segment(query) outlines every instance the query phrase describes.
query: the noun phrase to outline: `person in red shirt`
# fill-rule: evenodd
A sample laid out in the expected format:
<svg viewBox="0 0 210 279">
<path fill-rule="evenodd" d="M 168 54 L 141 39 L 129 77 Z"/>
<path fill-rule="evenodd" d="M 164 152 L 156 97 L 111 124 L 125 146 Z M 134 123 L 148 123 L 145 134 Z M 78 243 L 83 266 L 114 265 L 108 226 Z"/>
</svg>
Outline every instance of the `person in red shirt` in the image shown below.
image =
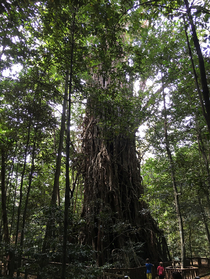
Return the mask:
<svg viewBox="0 0 210 279">
<path fill-rule="evenodd" d="M 163 268 L 163 264 L 161 261 L 159 265 L 157 268 L 157 273 L 159 277 L 159 279 L 164 279 L 165 271 L 164 266 Z"/>
</svg>

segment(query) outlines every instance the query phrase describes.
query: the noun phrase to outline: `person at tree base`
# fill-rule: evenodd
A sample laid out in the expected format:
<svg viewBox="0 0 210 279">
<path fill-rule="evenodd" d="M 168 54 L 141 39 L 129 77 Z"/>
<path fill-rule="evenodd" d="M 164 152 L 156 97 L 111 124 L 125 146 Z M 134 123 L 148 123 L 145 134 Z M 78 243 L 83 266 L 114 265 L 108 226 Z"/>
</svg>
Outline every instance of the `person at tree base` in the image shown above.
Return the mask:
<svg viewBox="0 0 210 279">
<path fill-rule="evenodd" d="M 152 271 L 151 273 L 152 269 L 153 266 L 155 266 L 151 263 L 150 262 L 149 258 L 146 259 L 146 265 L 145 263 L 146 269 L 146 278 L 148 279 L 152 279 Z"/>
<path fill-rule="evenodd" d="M 164 263 L 160 262 L 158 267 L 157 268 L 157 273 L 159 277 L 159 279 L 163 279 L 164 278 L 165 270 L 163 266 L 163 264 Z"/>
</svg>

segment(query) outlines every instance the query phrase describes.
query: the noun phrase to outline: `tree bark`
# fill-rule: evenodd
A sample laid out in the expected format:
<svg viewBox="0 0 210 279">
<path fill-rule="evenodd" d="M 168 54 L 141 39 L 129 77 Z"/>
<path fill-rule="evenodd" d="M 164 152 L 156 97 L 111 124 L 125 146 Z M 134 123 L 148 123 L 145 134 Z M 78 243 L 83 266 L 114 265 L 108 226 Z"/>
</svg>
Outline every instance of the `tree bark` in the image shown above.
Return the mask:
<svg viewBox="0 0 210 279">
<path fill-rule="evenodd" d="M 207 223 L 208 218 L 205 213 L 205 211 L 202 204 L 199 194 L 198 192 L 198 199 L 199 205 L 201 212 L 201 214 L 205 228 L 206 232 L 207 240 L 208 240 L 209 252 L 210 250 L 210 234 L 208 226 L 208 221 Z"/>
<path fill-rule="evenodd" d="M 48 246 L 48 242 L 49 242 L 55 228 L 54 227 L 55 222 L 54 217 L 54 212 L 57 204 L 56 204 L 59 194 L 59 181 L 61 165 L 62 154 L 63 144 L 65 129 L 65 125 L 66 109 L 68 94 L 68 87 L 69 73 L 67 69 L 66 76 L 65 85 L 65 89 L 63 103 L 63 108 L 61 120 L 61 125 L 59 143 L 58 152 L 56 160 L 56 168 L 55 173 L 53 190 L 52 194 L 50 208 L 50 213 L 49 218 L 47 222 L 45 236 L 43 244 L 42 251 L 45 252 Z"/>
<path fill-rule="evenodd" d="M 73 16 L 73 20 L 71 34 L 71 47 L 70 66 L 70 70 L 69 91 L 68 100 L 69 104 L 68 107 L 67 124 L 67 128 L 66 149 L 66 178 L 65 199 L 65 204 L 64 221 L 64 225 L 63 246 L 63 251 L 62 270 L 61 279 L 65 279 L 66 266 L 67 250 L 67 241 L 68 221 L 68 214 L 70 202 L 70 198 L 72 198 L 72 191 L 70 197 L 70 182 L 69 178 L 70 172 L 69 174 L 70 163 L 69 165 L 70 157 L 70 138 L 71 118 L 71 105 L 72 90 L 73 72 L 73 68 L 74 48 L 74 43 L 75 21 L 76 11 L 74 11 Z"/>
<path fill-rule="evenodd" d="M 209 132 L 210 134 L 210 108 L 209 91 L 207 82 L 205 66 L 203 56 L 201 51 L 200 44 L 198 39 L 196 30 L 195 25 L 194 25 L 192 16 L 191 11 L 188 0 L 184 0 L 191 28 L 192 32 L 192 36 L 194 44 L 198 57 L 199 63 L 200 75 L 202 87 L 202 93 L 204 102 L 205 110 L 206 114 L 204 115 L 205 117 Z"/>
<path fill-rule="evenodd" d="M 35 168 L 34 164 L 35 156 L 36 143 L 34 138 L 34 141 L 32 153 L 32 159 L 31 168 L 29 176 L 29 181 L 28 186 L 26 199 L 25 204 L 23 215 L 23 220 L 21 232 L 21 239 L 20 244 L 21 248 L 23 247 L 24 233 L 26 218 L 27 210 L 29 199 L 30 192 L 31 188 L 33 175 L 34 171 L 34 166 Z"/>
<path fill-rule="evenodd" d="M 15 214 L 16 200 L 17 193 L 18 177 L 18 166 L 17 164 L 16 169 L 13 167 L 15 173 L 16 173 L 15 186 L 15 190 L 13 200 L 12 214 L 11 221 L 10 232 L 9 232 L 11 236 L 13 231 L 13 226 Z M 16 141 L 15 153 L 16 155 L 17 147 L 17 143 Z M 13 165 L 14 167 L 14 157 L 13 159 Z"/>
<path fill-rule="evenodd" d="M 113 112 L 110 106 L 104 114 L 104 104 L 95 103 L 89 98 L 84 126 L 82 151 L 84 155 L 83 166 L 84 192 L 84 200 L 83 204 L 82 217 L 85 221 L 85 225 L 81 234 L 81 242 L 91 245 L 96 253 L 97 264 L 101 266 L 106 263 L 117 263 L 122 267 L 133 267 L 138 266 L 142 263 L 142 259 L 149 257 L 152 261 L 158 261 L 163 260 L 163 256 L 159 248 L 158 241 L 160 236 L 163 236 L 162 231 L 158 229 L 157 225 L 151 216 L 148 207 L 141 198 L 144 192 L 141 181 L 140 170 L 140 163 L 137 158 L 135 140 L 135 129 L 127 130 L 123 133 L 121 128 L 120 133 L 116 133 L 115 129 L 110 125 L 99 125 L 103 121 L 105 117 L 112 117 Z M 101 115 L 94 114 L 94 105 L 101 108 Z M 120 117 L 124 117 L 124 127 L 126 120 L 121 110 Z"/>
<path fill-rule="evenodd" d="M 197 72 L 196 74 L 195 66 L 189 40 L 187 32 L 186 22 L 185 21 L 185 17 L 182 18 L 184 18 L 184 22 L 185 32 L 188 48 L 190 58 L 192 66 L 195 82 L 199 97 L 204 118 L 205 118 L 209 132 L 210 132 L 210 128 L 208 120 L 208 116 L 205 110 L 204 104 L 203 102 L 202 95 L 199 84 L 198 79 Z M 197 135 L 198 146 L 203 158 L 206 168 L 208 179 L 208 189 L 209 189 L 206 194 L 207 199 L 208 201 L 209 206 L 210 205 L 209 198 L 210 182 L 210 178 L 209 163 L 206 153 L 206 152 L 203 141 L 198 122 L 198 113 L 196 110 L 195 115 L 195 119 Z M 189 94 L 189 99 L 191 99 L 191 97 Z"/>
<path fill-rule="evenodd" d="M 60 175 L 61 163 L 62 155 L 63 143 L 65 128 L 66 107 L 67 103 L 68 91 L 68 87 L 69 73 L 67 69 L 66 75 L 65 86 L 65 90 L 63 104 L 63 109 L 61 121 L 61 125 L 59 143 L 58 152 L 56 162 L 56 168 L 54 180 L 54 184 L 51 202 L 51 206 L 56 206 L 56 202 L 58 198 L 59 188 L 59 179 Z"/>
<path fill-rule="evenodd" d="M 204 104 L 202 95 L 199 84 L 198 79 L 197 72 L 196 74 L 195 66 L 192 53 L 190 44 L 187 32 L 186 22 L 185 21 L 185 17 L 183 17 L 184 20 L 185 34 L 187 42 L 189 54 L 192 66 L 194 76 L 195 80 L 196 88 L 197 89 L 200 102 L 202 110 L 203 115 L 205 119 L 208 129 L 209 133 L 210 131 L 210 123 L 209 118 L 206 112 Z"/>
<path fill-rule="evenodd" d="M 30 192 L 31 188 L 33 175 L 34 171 L 34 165 L 35 155 L 36 143 L 34 138 L 34 141 L 32 153 L 32 161 L 31 168 L 29 176 L 29 181 L 28 186 L 26 199 L 25 204 L 23 215 L 22 226 L 21 230 L 20 245 L 20 252 L 18 262 L 18 266 L 21 267 L 21 263 L 23 247 L 24 243 L 24 234 L 26 219 L 27 210 L 29 199 Z M 18 276 L 20 275 L 20 271 L 18 270 L 17 274 Z"/>
<path fill-rule="evenodd" d="M 183 221 L 180 208 L 179 198 L 179 194 L 177 188 L 176 178 L 175 173 L 175 169 L 171 151 L 170 148 L 170 144 L 168 138 L 168 127 L 167 129 L 168 124 L 166 110 L 166 104 L 164 88 L 163 86 L 163 91 L 164 111 L 164 126 L 165 144 L 166 150 L 168 157 L 170 165 L 170 169 L 172 182 L 174 194 L 175 206 L 177 218 L 179 226 L 180 237 L 181 247 L 181 268 L 184 268 L 185 266 L 186 257 L 185 252 L 185 243 L 184 236 Z"/>
<path fill-rule="evenodd" d="M 2 165 L 1 166 L 1 188 L 2 206 L 2 215 L 3 229 L 4 239 L 5 243 L 9 244 L 10 240 L 9 234 L 8 223 L 7 213 L 6 202 L 7 197 L 6 196 L 6 188 L 5 181 L 6 171 L 5 160 L 5 156 L 4 147 L 2 147 L 1 150 Z"/>
<path fill-rule="evenodd" d="M 16 234 L 15 245 L 17 245 L 19 232 L 20 215 L 21 213 L 22 200 L 23 184 L 25 172 L 26 166 L 26 162 L 28 150 L 30 138 L 31 122 L 31 120 L 29 120 L 29 124 L 28 131 L 27 140 L 25 150 L 24 159 L 24 163 L 21 176 L 20 191 L 20 195 L 18 208 L 17 223 L 16 230 Z"/>
</svg>

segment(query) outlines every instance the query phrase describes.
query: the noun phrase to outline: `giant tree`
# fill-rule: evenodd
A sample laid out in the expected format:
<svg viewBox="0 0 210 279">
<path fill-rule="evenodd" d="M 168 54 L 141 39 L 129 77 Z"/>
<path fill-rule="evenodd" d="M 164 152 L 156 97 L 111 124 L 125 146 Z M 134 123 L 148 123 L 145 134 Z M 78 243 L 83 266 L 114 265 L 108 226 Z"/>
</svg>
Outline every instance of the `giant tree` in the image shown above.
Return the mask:
<svg viewBox="0 0 210 279">
<path fill-rule="evenodd" d="M 97 26 L 97 35 L 91 47 L 95 50 L 91 58 L 95 60 L 92 72 L 93 77 L 90 83 L 83 134 L 83 142 L 82 149 L 84 156 L 83 166 L 84 188 L 84 201 L 82 215 L 86 224 L 84 228 L 82 239 L 84 243 L 92 244 L 95 250 L 98 264 L 102 265 L 108 262 L 123 266 L 137 266 L 143 262 L 145 258 L 149 257 L 153 260 L 166 260 L 169 255 L 161 253 L 165 247 L 161 248 L 158 239 L 162 240 L 163 235 L 152 218 L 146 204 L 139 200 L 143 192 L 140 173 L 140 163 L 136 155 L 135 133 L 141 119 L 142 113 L 137 106 L 139 99 L 133 96 L 133 75 L 132 68 L 129 64 L 129 54 L 126 50 L 126 27 L 120 22 L 121 14 L 118 5 L 110 3 L 106 4 L 101 2 L 90 10 L 98 9 L 101 15 L 100 23 L 95 16 L 94 21 Z M 132 48 L 129 44 L 127 49 Z M 105 11 L 102 6 L 106 6 Z"/>
</svg>

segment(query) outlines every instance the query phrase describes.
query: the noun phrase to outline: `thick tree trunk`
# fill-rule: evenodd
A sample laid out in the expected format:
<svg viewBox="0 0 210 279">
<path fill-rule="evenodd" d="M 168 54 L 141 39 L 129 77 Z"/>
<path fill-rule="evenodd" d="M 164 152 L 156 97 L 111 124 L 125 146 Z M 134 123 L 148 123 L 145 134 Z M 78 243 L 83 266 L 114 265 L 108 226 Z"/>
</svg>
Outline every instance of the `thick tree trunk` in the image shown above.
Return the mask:
<svg viewBox="0 0 210 279">
<path fill-rule="evenodd" d="M 139 200 L 144 192 L 141 184 L 140 165 L 136 155 L 135 138 L 134 132 L 129 135 L 121 135 L 117 136 L 105 132 L 105 128 L 100 126 L 96 118 L 90 115 L 85 120 L 85 127 L 83 137 L 84 171 L 83 169 L 84 183 L 84 203 L 82 215 L 86 222 L 86 226 L 81 237 L 84 243 L 91 244 L 96 252 L 96 257 L 98 265 L 100 266 L 108 262 L 112 263 L 117 261 L 122 266 L 130 267 L 133 266 L 139 266 L 147 256 L 156 261 L 163 259 L 162 253 L 158 248 L 157 234 L 162 236 L 162 232 L 157 227 L 155 222 L 152 218 L 145 203 Z"/>
</svg>

